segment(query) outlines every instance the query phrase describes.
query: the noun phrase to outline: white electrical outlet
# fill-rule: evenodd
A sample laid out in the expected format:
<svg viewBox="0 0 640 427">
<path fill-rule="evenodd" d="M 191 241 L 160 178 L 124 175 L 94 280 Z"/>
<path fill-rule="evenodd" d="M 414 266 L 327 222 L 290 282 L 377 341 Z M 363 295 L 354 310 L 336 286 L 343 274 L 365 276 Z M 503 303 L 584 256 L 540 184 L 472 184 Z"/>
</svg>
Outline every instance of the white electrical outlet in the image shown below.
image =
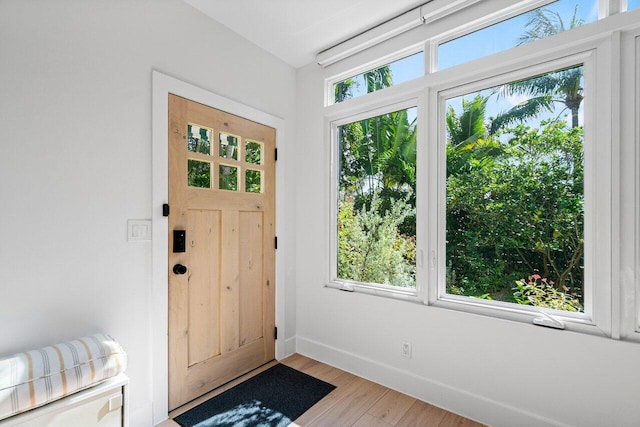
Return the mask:
<svg viewBox="0 0 640 427">
<path fill-rule="evenodd" d="M 401 344 L 401 356 L 407 358 L 411 358 L 412 352 L 412 347 L 411 342 L 406 341 L 402 341 Z"/>
</svg>

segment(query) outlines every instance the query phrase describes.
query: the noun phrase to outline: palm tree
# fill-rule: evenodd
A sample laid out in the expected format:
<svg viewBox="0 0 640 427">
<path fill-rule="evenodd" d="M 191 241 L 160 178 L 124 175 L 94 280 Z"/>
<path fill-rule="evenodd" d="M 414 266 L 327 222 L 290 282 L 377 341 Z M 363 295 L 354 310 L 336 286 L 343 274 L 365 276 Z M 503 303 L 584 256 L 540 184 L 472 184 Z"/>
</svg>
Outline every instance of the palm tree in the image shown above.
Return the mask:
<svg viewBox="0 0 640 427">
<path fill-rule="evenodd" d="M 562 103 L 571 113 L 571 121 L 572 127 L 579 127 L 579 109 L 584 97 L 582 85 L 583 66 L 578 66 L 507 84 L 500 88 L 500 94 L 505 96 L 516 95 L 526 95 L 528 99 L 493 119 L 491 125 L 491 133 L 495 133 L 499 129 L 518 121 L 523 121 L 538 116 L 542 111 L 555 112 L 555 103 Z"/>
<path fill-rule="evenodd" d="M 583 73 L 583 66 L 579 66 L 504 85 L 501 89 L 502 95 L 524 95 L 532 97 L 492 120 L 491 133 L 516 121 L 522 121 L 536 116 L 542 111 L 554 112 L 554 104 L 561 103 L 571 112 L 572 127 L 579 127 L 579 109 L 583 99 L 583 89 L 581 84 Z M 525 32 L 518 38 L 517 45 L 522 45 L 533 41 L 542 39 L 582 25 L 584 21 L 577 17 L 578 6 L 576 4 L 570 22 L 565 23 L 560 13 L 543 8 L 532 11 L 531 16 L 525 27 Z"/>
<path fill-rule="evenodd" d="M 409 121 L 407 110 L 401 110 L 341 126 L 339 130 L 339 138 L 341 142 L 341 162 L 340 185 L 359 195 L 372 192 L 380 187 L 405 192 L 415 190 L 416 136 L 416 119 Z"/>
<path fill-rule="evenodd" d="M 543 39 L 550 36 L 575 28 L 584 24 L 583 20 L 577 17 L 578 4 L 575 5 L 571 21 L 566 25 L 560 13 L 544 8 L 537 9 L 531 12 L 530 18 L 525 27 L 526 31 L 518 38 L 517 45 L 519 46 L 537 40 Z"/>
<path fill-rule="evenodd" d="M 471 100 L 462 99 L 462 110 L 458 116 L 453 107 L 449 104 L 446 115 L 446 125 L 448 134 L 447 155 L 447 176 L 470 171 L 473 164 L 480 165 L 493 161 L 501 152 L 499 141 L 492 137 L 489 130 L 492 126 L 492 122 L 486 120 L 485 114 L 488 98 L 478 94 Z"/>
<path fill-rule="evenodd" d="M 416 138 L 417 134 L 415 114 L 411 114 L 409 109 L 389 113 L 340 126 L 338 138 L 340 142 L 340 160 L 339 185 L 341 196 L 346 199 L 354 198 L 356 210 L 371 209 L 374 197 L 380 197 L 379 209 L 381 214 L 391 211 L 396 204 L 402 200 L 410 206 L 415 208 L 416 180 Z M 393 85 L 392 71 L 388 65 L 367 72 L 363 75 L 367 93 L 374 92 Z M 399 232 L 406 236 L 415 236 L 415 214 L 410 214 L 399 226 Z M 336 89 L 336 100 L 339 93 L 347 94 L 349 90 L 343 86 Z"/>
<path fill-rule="evenodd" d="M 389 87 L 393 85 L 393 78 L 390 66 L 386 65 L 364 73 L 364 78 L 366 83 L 367 89 L 367 93 L 369 93 L 383 89 Z"/>
<path fill-rule="evenodd" d="M 382 176 L 382 182 L 384 187 L 399 190 L 406 190 L 409 185 L 414 192 L 416 181 L 415 171 L 416 172 L 416 118 L 409 122 L 406 109 L 383 116 L 382 127 L 383 139 L 385 142 L 384 147 L 379 154 L 376 166 Z"/>
<path fill-rule="evenodd" d="M 349 78 L 336 84 L 335 83 L 334 92 L 334 102 L 339 103 L 351 98 L 352 98 L 353 94 L 353 88 L 357 86 L 357 82 L 352 78 Z"/>
<path fill-rule="evenodd" d="M 410 121 L 406 109 L 344 125 L 339 128 L 339 139 L 341 143 L 341 170 L 340 183 L 344 188 L 348 187 L 360 194 L 373 191 L 378 187 L 407 192 L 409 187 L 415 191 L 416 133 L 416 119 Z M 364 79 L 368 93 L 380 90 L 393 85 L 393 75 L 388 65 L 364 73 Z M 346 81 L 335 87 L 336 99 L 349 95 L 349 88 L 354 82 Z"/>
<path fill-rule="evenodd" d="M 447 128 L 451 144 L 457 148 L 462 148 L 474 143 L 485 136 L 487 131 L 485 124 L 485 111 L 488 98 L 478 94 L 472 100 L 462 99 L 462 113 L 458 116 L 456 115 L 453 106 L 449 105 L 447 110 L 446 119 Z"/>
<path fill-rule="evenodd" d="M 393 77 L 390 67 L 387 65 L 364 73 L 363 75 L 368 93 L 380 90 L 393 85 Z M 338 103 L 344 101 L 353 97 L 353 90 L 359 88 L 359 81 L 352 77 L 344 80 L 335 84 L 334 89 L 334 102 Z"/>
</svg>

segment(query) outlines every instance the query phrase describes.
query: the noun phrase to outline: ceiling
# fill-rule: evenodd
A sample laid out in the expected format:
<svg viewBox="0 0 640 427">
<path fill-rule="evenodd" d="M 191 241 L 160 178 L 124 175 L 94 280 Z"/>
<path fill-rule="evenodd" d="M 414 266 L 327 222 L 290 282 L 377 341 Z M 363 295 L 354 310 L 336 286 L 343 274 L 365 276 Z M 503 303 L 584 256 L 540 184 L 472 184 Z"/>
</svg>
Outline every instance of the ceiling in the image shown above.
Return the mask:
<svg viewBox="0 0 640 427">
<path fill-rule="evenodd" d="M 184 1 L 250 41 L 296 68 L 313 62 L 316 54 L 364 31 L 425 3 L 425 0 L 244 0 L 184 0 Z"/>
</svg>

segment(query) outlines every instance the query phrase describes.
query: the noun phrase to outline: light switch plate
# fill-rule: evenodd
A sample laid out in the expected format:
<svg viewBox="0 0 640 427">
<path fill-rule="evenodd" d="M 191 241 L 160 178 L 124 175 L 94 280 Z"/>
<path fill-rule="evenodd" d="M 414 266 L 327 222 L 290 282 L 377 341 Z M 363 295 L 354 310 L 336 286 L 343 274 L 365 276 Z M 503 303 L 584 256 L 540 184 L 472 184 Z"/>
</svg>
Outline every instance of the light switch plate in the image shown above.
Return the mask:
<svg viewBox="0 0 640 427">
<path fill-rule="evenodd" d="M 152 224 L 151 220 L 127 220 L 127 226 L 128 232 L 127 234 L 129 242 L 134 241 L 151 241 L 151 230 Z"/>
</svg>

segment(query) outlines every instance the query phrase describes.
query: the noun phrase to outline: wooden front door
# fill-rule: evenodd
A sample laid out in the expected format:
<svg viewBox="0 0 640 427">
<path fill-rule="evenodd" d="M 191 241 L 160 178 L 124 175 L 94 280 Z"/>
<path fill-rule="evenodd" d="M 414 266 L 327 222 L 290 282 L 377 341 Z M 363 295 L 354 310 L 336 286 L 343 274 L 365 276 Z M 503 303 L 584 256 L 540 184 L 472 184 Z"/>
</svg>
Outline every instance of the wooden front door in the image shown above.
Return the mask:
<svg viewBox="0 0 640 427">
<path fill-rule="evenodd" d="M 275 129 L 169 94 L 169 285 L 169 410 L 173 409 L 273 359 L 275 355 Z"/>
</svg>

